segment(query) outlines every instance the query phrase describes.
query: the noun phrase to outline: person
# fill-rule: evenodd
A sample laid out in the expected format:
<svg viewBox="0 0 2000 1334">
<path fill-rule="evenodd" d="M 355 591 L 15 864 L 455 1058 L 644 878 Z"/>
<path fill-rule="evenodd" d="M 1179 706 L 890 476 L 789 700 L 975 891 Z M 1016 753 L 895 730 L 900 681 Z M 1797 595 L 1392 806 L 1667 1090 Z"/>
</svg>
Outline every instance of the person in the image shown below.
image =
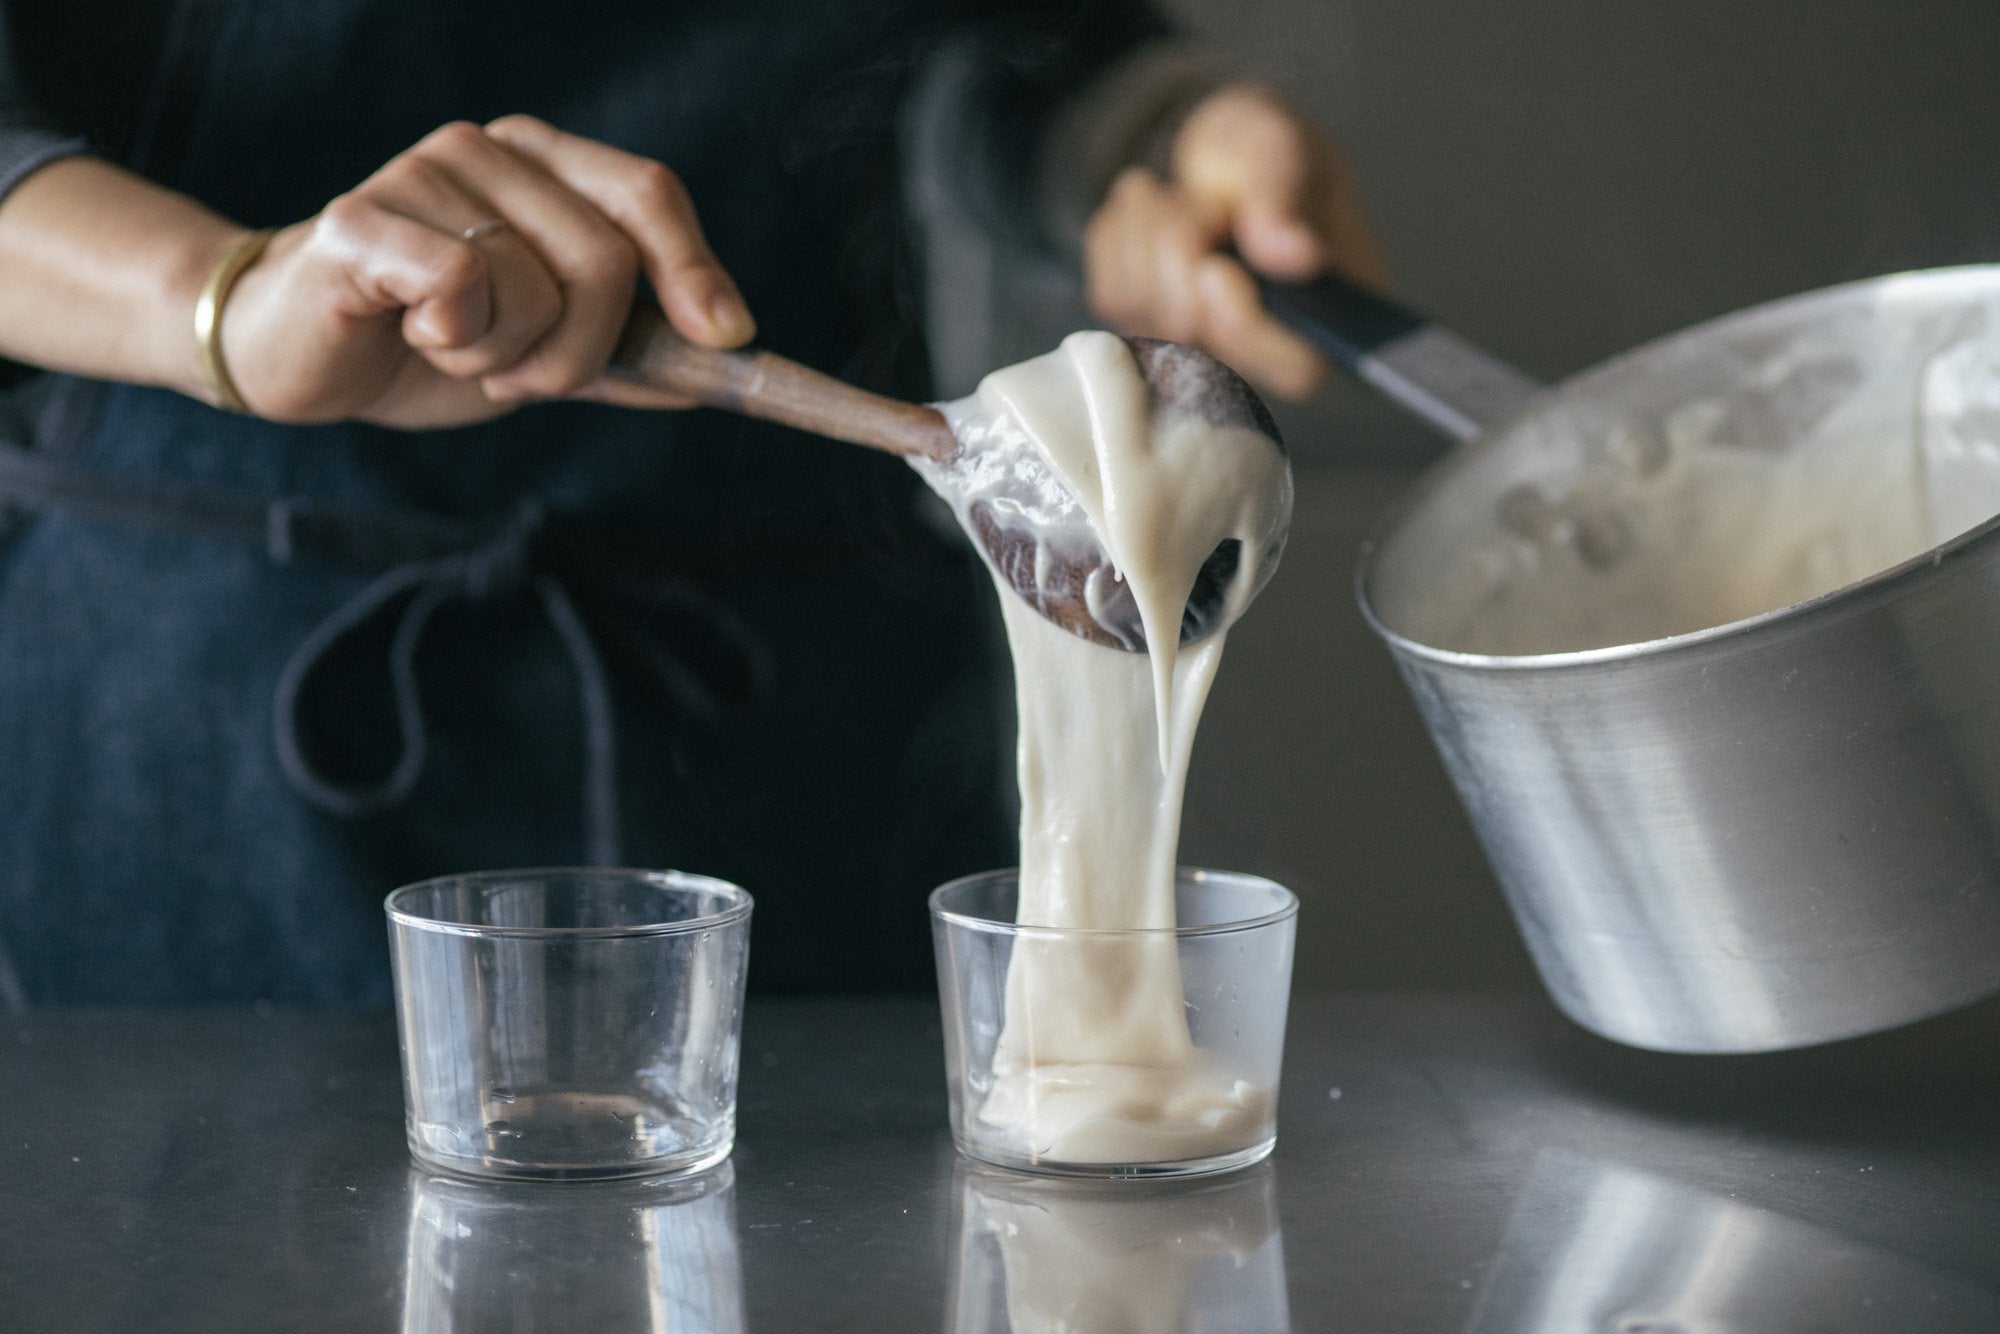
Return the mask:
<svg viewBox="0 0 2000 1334">
<path fill-rule="evenodd" d="M 1011 861 L 1006 762 L 977 564 L 920 516 L 921 486 L 897 460 L 684 406 L 604 373 L 638 287 L 695 343 L 763 346 L 884 392 L 922 399 L 926 388 L 898 200 L 897 107 L 942 52 L 978 71 L 957 109 L 985 149 L 963 186 L 1032 244 L 1076 254 L 1096 314 L 1118 330 L 1197 342 L 1278 393 L 1308 393 L 1323 367 L 1259 307 L 1251 270 L 1300 277 L 1332 264 L 1379 281 L 1381 264 L 1335 146 L 1266 89 L 1212 72 L 1141 3 L 952 5 L 889 0 L 580 1 L 333 0 L 313 5 L 10 2 L 0 43 L 0 584 L 0 1002 L 381 1004 L 389 987 L 380 897 L 397 883 L 475 867 L 591 862 L 684 867 L 742 882 L 759 900 L 751 985 L 768 990 L 919 986 L 929 977 L 921 893 L 949 876 Z"/>
</svg>

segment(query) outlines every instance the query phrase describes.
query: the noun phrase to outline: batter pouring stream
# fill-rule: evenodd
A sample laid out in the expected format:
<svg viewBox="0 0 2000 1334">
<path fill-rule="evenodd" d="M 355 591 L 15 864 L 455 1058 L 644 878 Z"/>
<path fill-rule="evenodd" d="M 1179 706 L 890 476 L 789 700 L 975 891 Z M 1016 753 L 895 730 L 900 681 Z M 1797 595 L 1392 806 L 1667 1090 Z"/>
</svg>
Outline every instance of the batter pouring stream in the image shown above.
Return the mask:
<svg viewBox="0 0 2000 1334">
<path fill-rule="evenodd" d="M 988 521 L 1033 532 L 1043 553 L 1099 543 L 1117 572 L 1098 571 L 1091 598 L 1130 594 L 1139 609 L 1149 652 L 1126 652 L 1089 642 L 1043 619 L 995 575 L 1015 667 L 1021 804 L 1019 921 L 1025 925 L 1111 931 L 1173 927 L 1176 854 L 1184 785 L 1196 726 L 1223 651 L 1225 631 L 1180 646 L 1181 615 L 1203 564 L 1226 541 L 1240 543 L 1226 626 L 1267 575 L 1292 502 L 1289 466 L 1272 439 L 1247 421 L 1168 400 L 1150 386 L 1127 342 L 1108 333 L 1073 334 L 1056 352 L 988 375 L 974 396 L 944 408 L 963 447 L 951 466 L 921 469 L 969 529 L 980 506 Z M 1009 970 L 1006 1016 L 990 1089 L 977 1115 L 1033 1157 L 1079 1163 L 1167 1161 L 1247 1148 L 1268 1134 L 1270 1090 L 1254 1086 L 1195 1049 L 1189 1038 L 1173 938 L 1040 938 L 1028 933 L 1017 942 Z M 1044 491 L 1026 503 L 1008 481 L 1026 450 L 1041 454 L 1068 492 Z"/>
</svg>

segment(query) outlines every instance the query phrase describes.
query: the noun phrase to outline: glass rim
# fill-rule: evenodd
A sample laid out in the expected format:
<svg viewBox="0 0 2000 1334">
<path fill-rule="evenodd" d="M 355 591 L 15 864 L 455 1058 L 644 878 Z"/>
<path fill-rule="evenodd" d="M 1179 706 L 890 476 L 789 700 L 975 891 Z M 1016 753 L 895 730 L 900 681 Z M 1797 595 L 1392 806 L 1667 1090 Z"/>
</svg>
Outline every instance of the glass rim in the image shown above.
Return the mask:
<svg viewBox="0 0 2000 1334">
<path fill-rule="evenodd" d="M 1281 896 L 1280 907 L 1253 917 L 1209 924 L 1130 928 L 1056 927 L 1005 921 L 942 908 L 940 900 L 951 891 L 978 882 L 1005 879 L 1018 880 L 1019 868 L 1000 868 L 958 877 L 935 888 L 927 899 L 932 918 L 959 928 L 988 934 L 1048 938 L 1170 938 L 1177 939 L 1213 936 L 1250 931 L 1273 925 L 1296 916 L 1301 903 L 1294 892 L 1278 882 L 1255 874 L 1185 866 L 1176 868 L 1176 885 L 1184 878 L 1200 880 L 1226 880 L 1274 890 Z"/>
<path fill-rule="evenodd" d="M 533 867 L 443 874 L 398 887 L 383 899 L 384 912 L 397 925 L 435 933 L 480 938 L 607 939 L 682 935 L 727 926 L 749 918 L 755 903 L 750 893 L 732 882 L 698 873 L 658 869 L 599 867 Z M 671 921 L 595 926 L 538 926 L 452 922 L 419 914 L 397 904 L 398 899 L 450 883 L 492 881 L 539 876 L 642 881 L 667 889 L 714 892 L 728 900 L 728 905 L 719 911 Z"/>
</svg>

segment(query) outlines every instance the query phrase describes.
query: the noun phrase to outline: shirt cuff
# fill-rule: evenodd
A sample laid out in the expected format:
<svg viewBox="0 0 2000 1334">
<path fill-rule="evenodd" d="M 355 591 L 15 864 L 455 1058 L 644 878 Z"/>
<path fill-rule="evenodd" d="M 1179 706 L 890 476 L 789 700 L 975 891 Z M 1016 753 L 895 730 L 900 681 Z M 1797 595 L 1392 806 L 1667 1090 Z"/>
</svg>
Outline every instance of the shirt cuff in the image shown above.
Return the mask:
<svg viewBox="0 0 2000 1334">
<path fill-rule="evenodd" d="M 62 136 L 31 129 L 0 130 L 0 202 L 4 200 L 21 181 L 38 169 L 58 159 L 88 152 L 88 143 L 83 137 Z"/>
</svg>

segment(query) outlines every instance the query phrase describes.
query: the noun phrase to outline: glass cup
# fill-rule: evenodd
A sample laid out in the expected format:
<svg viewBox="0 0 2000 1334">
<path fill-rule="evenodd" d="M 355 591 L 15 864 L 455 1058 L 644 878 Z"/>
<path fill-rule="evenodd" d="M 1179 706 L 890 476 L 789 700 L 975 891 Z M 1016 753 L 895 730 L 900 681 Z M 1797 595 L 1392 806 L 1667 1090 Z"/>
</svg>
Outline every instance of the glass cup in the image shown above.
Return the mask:
<svg viewBox="0 0 2000 1334">
<path fill-rule="evenodd" d="M 1176 877 L 1176 928 L 1098 931 L 1016 924 L 1017 872 L 1010 869 L 962 878 L 936 889 L 930 900 L 941 997 L 953 1136 L 962 1154 L 997 1166 L 1055 1175 L 1131 1177 L 1194 1176 L 1233 1170 L 1267 1157 L 1275 1143 L 1276 1110 L 1298 901 L 1286 888 L 1260 877 L 1183 868 Z"/>
<path fill-rule="evenodd" d="M 720 880 L 670 871 L 553 869 L 501 871 L 444 877 L 397 889 L 387 900 L 410 1150 L 419 1161 L 447 1172 L 508 1179 L 587 1179 L 698 1172 L 723 1160 L 732 1148 L 742 1005 L 752 902 L 746 891 Z"/>
</svg>

